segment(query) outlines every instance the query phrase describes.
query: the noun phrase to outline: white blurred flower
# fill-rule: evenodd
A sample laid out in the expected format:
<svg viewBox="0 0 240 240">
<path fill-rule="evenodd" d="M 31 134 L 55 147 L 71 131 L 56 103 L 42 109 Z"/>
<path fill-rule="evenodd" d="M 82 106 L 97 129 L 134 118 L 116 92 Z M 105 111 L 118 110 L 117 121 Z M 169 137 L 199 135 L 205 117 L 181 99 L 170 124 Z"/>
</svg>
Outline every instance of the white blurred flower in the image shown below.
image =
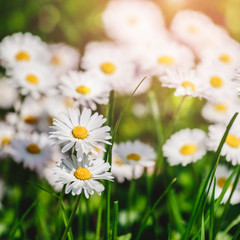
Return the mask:
<svg viewBox="0 0 240 240">
<path fill-rule="evenodd" d="M 106 126 L 102 126 L 106 121 L 103 115 L 99 115 L 97 112 L 92 115 L 92 111 L 90 109 L 84 108 L 82 112 L 79 111 L 79 109 L 68 109 L 68 114 L 62 113 L 59 114 L 57 119 L 53 118 L 53 126 L 49 127 L 54 130 L 50 134 L 50 138 L 54 138 L 58 140 L 54 144 L 65 144 L 62 150 L 63 153 L 74 147 L 76 151 L 87 153 L 91 152 L 96 153 L 96 147 L 104 151 L 106 150 L 101 146 L 101 143 L 111 144 L 108 140 L 112 137 L 109 135 L 110 127 Z"/>
<path fill-rule="evenodd" d="M 207 138 L 206 133 L 199 129 L 183 129 L 173 134 L 166 142 L 163 146 L 163 155 L 168 158 L 167 159 L 169 163 L 171 166 L 180 164 L 184 166 L 192 162 L 196 162 L 196 161 L 201 159 L 206 153 L 207 149 L 206 148 L 206 140 Z"/>
<path fill-rule="evenodd" d="M 13 107 L 16 102 L 18 97 L 18 93 L 15 87 L 13 86 L 12 85 L 10 81 L 6 79 L 0 79 L 0 108 L 4 108 L 5 109 Z"/>
<path fill-rule="evenodd" d="M 5 37 L 0 44 L 0 54 L 1 64 L 6 67 L 13 67 L 13 68 L 20 63 L 47 63 L 47 62 L 50 58 L 50 53 L 47 45 L 43 42 L 41 40 L 38 36 L 35 36 L 30 33 L 15 33 L 15 34 Z"/>
<path fill-rule="evenodd" d="M 63 185 L 66 184 L 66 188 L 65 193 L 67 194 L 71 192 L 73 196 L 74 195 L 79 195 L 83 191 L 86 198 L 89 198 L 89 195 L 93 195 L 95 190 L 99 196 L 104 189 L 104 186 L 97 180 L 113 180 L 112 174 L 108 171 L 110 167 L 109 163 L 103 162 L 105 161 L 101 159 L 97 159 L 93 161 L 89 160 L 89 156 L 83 153 L 82 159 L 78 159 L 72 154 L 72 159 L 68 158 L 64 159 L 61 159 L 61 162 L 58 162 L 56 167 L 52 170 L 55 172 L 52 177 L 56 183 L 59 183 Z"/>
<path fill-rule="evenodd" d="M 10 145 L 12 140 L 14 139 L 16 130 L 15 129 L 13 126 L 5 122 L 0 121 L 0 157 L 5 157 L 5 156 L 10 154 L 11 152 L 11 145 Z"/>
<path fill-rule="evenodd" d="M 66 75 L 62 76 L 60 80 L 61 82 L 60 89 L 62 93 L 63 96 L 71 97 L 74 98 L 75 102 L 75 107 L 79 107 L 79 105 L 84 107 L 88 107 L 92 109 L 92 110 L 96 110 L 97 106 L 96 104 L 102 104 L 106 105 L 108 103 L 109 97 L 110 87 L 106 86 L 103 82 L 98 79 L 97 80 L 97 76 L 93 71 L 81 72 L 71 71 Z"/>
<path fill-rule="evenodd" d="M 162 28 L 164 28 L 164 20 L 160 9 L 152 2 L 148 1 L 130 0 L 132 1 L 122 0 L 110 1 L 102 16 L 104 28 L 109 37 L 115 40 L 123 42 L 136 42 L 147 37 L 154 35 L 156 31 L 161 31 Z"/>
<path fill-rule="evenodd" d="M 31 134 L 27 134 L 24 132 L 20 132 L 14 139 L 11 143 L 12 149 L 12 155 L 13 159 L 17 162 L 23 162 L 24 167 L 27 167 L 31 169 L 31 170 L 36 169 L 34 170 L 42 169 L 44 165 L 48 164 L 52 159 L 52 146 L 51 148 L 52 141 L 47 137 L 49 136 L 45 133 L 39 134 L 35 132 Z"/>
<path fill-rule="evenodd" d="M 51 55 L 50 63 L 54 71 L 58 76 L 66 73 L 71 70 L 77 70 L 79 66 L 80 62 L 80 53 L 75 49 L 69 46 L 62 43 L 58 43 L 58 44 L 49 44 Z"/>
</svg>

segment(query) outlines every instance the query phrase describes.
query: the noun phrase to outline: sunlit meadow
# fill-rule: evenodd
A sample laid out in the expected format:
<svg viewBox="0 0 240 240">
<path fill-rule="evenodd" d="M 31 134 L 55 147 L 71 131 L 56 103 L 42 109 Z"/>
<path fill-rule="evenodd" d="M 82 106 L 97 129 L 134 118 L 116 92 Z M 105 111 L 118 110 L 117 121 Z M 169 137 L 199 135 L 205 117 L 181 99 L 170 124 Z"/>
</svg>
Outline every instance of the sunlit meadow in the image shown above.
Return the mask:
<svg viewBox="0 0 240 240">
<path fill-rule="evenodd" d="M 138 240 L 142 239 L 185 240 L 235 240 L 240 239 L 240 119 L 238 115 L 240 107 L 240 26 L 240 0 L 202 1 L 173 0 L 165 1 L 135 0 L 87 1 L 81 0 L 23 1 L 0 2 L 2 23 L 0 27 L 0 164 L 0 239 L 47 240 L 57 239 L 82 240 Z"/>
</svg>

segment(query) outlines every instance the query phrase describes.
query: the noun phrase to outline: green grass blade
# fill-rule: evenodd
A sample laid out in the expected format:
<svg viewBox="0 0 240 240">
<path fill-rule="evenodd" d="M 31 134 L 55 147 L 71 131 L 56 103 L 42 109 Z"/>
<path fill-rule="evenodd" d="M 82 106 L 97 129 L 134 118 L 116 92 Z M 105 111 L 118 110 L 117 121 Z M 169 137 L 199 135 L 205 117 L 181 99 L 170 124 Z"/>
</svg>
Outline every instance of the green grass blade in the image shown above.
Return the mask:
<svg viewBox="0 0 240 240">
<path fill-rule="evenodd" d="M 100 204 L 98 208 L 97 224 L 96 229 L 96 240 L 99 240 L 100 238 L 101 228 L 102 218 L 102 214 L 103 200 L 103 196 L 101 196 Z"/>
<path fill-rule="evenodd" d="M 204 208 L 206 200 L 206 197 L 205 197 L 208 193 L 210 189 L 214 176 L 220 157 L 220 153 L 229 131 L 232 125 L 238 114 L 239 113 L 235 113 L 227 126 L 224 134 L 221 140 L 214 157 L 213 162 L 212 168 L 210 170 L 206 178 L 202 183 L 198 192 L 196 200 L 193 209 L 186 231 L 182 239 L 185 240 L 189 239 L 189 236 L 191 233 L 192 228 L 200 212 L 204 212 Z"/>
<path fill-rule="evenodd" d="M 214 220 L 214 211 L 215 195 L 216 179 L 217 178 L 214 178 L 213 189 L 211 198 L 210 207 L 210 217 L 209 232 L 209 240 L 213 240 L 213 236 Z"/>
<path fill-rule="evenodd" d="M 240 227 L 234 235 L 232 240 L 239 240 L 240 232 Z"/>
<path fill-rule="evenodd" d="M 118 201 L 115 201 L 114 204 L 114 209 L 113 224 L 113 228 L 112 226 L 113 231 L 112 238 L 113 240 L 117 240 L 117 236 L 118 224 Z"/>
<path fill-rule="evenodd" d="M 204 221 L 204 212 L 202 215 L 201 231 L 201 240 L 205 240 L 205 229 L 204 224 L 205 226 Z"/>
<path fill-rule="evenodd" d="M 136 240 L 139 240 L 146 225 L 148 219 L 154 211 L 155 209 L 163 198 L 164 198 L 166 194 L 167 195 L 171 188 L 174 182 L 176 182 L 176 178 L 174 178 L 171 183 L 170 183 L 166 189 L 157 200 L 154 204 L 151 209 L 150 208 L 144 217 L 141 224 L 140 229 L 137 235 Z"/>
</svg>

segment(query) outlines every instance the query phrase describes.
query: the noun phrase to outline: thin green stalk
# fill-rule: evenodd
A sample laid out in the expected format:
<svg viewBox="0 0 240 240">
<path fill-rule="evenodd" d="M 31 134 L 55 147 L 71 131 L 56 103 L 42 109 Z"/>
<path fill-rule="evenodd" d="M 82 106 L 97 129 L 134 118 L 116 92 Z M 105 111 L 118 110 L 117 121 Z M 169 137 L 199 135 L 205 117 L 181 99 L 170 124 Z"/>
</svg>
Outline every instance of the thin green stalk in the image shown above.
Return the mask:
<svg viewBox="0 0 240 240">
<path fill-rule="evenodd" d="M 196 220 L 198 215 L 202 208 L 205 204 L 206 200 L 206 195 L 208 195 L 214 176 L 217 166 L 219 162 L 221 149 L 222 149 L 223 145 L 224 144 L 228 133 L 232 125 L 238 114 L 239 113 L 235 113 L 234 115 L 227 126 L 227 127 L 218 147 L 214 157 L 213 164 L 213 165 L 206 178 L 202 183 L 198 192 L 197 196 L 193 209 L 186 231 L 182 239 L 186 240 L 189 239 L 189 235 L 191 234 L 192 227 Z"/>
<path fill-rule="evenodd" d="M 69 229 L 70 228 L 75 215 L 78 207 L 81 196 L 81 195 L 82 194 L 78 195 L 75 201 L 70 217 L 68 221 L 68 223 L 63 235 L 61 239 L 64 240 L 66 240 Z"/>
<path fill-rule="evenodd" d="M 107 192 L 106 205 L 106 227 L 105 236 L 106 240 L 109 240 L 110 238 L 110 234 L 109 236 L 110 232 L 110 205 L 111 189 L 111 182 L 108 181 L 107 183 L 107 187 L 106 192 Z"/>
<path fill-rule="evenodd" d="M 139 240 L 141 236 L 146 224 L 148 219 L 154 211 L 155 209 L 161 201 L 165 195 L 167 195 L 171 188 L 173 184 L 176 180 L 176 178 L 174 178 L 171 183 L 170 183 L 166 189 L 157 200 L 154 204 L 151 209 L 150 208 L 144 217 L 141 224 L 140 229 L 137 235 L 136 240 Z"/>
<path fill-rule="evenodd" d="M 82 202 L 80 202 L 80 208 L 78 208 L 78 226 L 79 240 L 84 240 L 85 238 L 85 233 L 83 225 L 84 223 L 83 213 L 82 209 L 83 209 L 81 205 Z"/>
<path fill-rule="evenodd" d="M 212 193 L 210 205 L 210 216 L 209 231 L 209 240 L 213 240 L 213 236 L 214 224 L 214 214 L 215 204 L 214 206 L 215 202 L 215 192 L 216 182 L 216 178 L 214 178 L 213 190 Z"/>
<path fill-rule="evenodd" d="M 103 196 L 101 196 L 101 200 L 99 205 L 98 208 L 97 224 L 96 227 L 96 240 L 99 240 L 100 238 L 101 229 L 102 217 L 103 200 Z"/>
<path fill-rule="evenodd" d="M 205 240 L 205 233 L 204 220 L 204 211 L 202 214 L 202 218 L 201 231 L 201 240 Z"/>
<path fill-rule="evenodd" d="M 240 238 L 238 238 L 240 235 L 240 227 L 234 235 L 232 240 L 238 240 Z"/>
<path fill-rule="evenodd" d="M 117 236 L 118 224 L 118 201 L 114 201 L 114 210 L 113 221 L 113 225 L 112 230 L 113 228 L 112 240 L 117 240 Z"/>
<path fill-rule="evenodd" d="M 238 215 L 238 217 L 231 222 L 224 231 L 223 233 L 223 237 L 224 235 L 228 235 L 227 234 L 231 229 L 232 228 L 237 225 L 240 224 L 240 215 Z"/>
<path fill-rule="evenodd" d="M 36 208 L 37 211 L 36 211 L 39 223 L 40 223 L 41 231 L 45 240 L 51 240 L 50 236 L 49 235 L 49 231 L 47 227 L 45 219 L 41 216 L 43 216 L 42 212 L 43 208 L 39 206 L 39 203 Z"/>
<path fill-rule="evenodd" d="M 86 201 L 85 200 L 86 205 L 86 209 L 85 222 L 85 235 L 84 233 L 85 237 L 86 237 L 88 233 L 89 229 L 89 220 L 90 212 L 89 201 L 91 200 L 85 199 Z"/>
</svg>

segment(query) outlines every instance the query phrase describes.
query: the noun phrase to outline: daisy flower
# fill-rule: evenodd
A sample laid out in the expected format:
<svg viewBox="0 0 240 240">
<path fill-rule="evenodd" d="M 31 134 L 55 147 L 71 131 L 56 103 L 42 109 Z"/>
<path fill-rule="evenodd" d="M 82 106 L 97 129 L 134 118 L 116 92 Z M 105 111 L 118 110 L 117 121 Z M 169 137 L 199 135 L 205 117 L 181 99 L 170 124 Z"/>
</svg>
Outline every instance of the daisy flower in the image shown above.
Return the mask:
<svg viewBox="0 0 240 240">
<path fill-rule="evenodd" d="M 5 37 L 0 44 L 0 54 L 1 64 L 6 67 L 14 67 L 17 65 L 15 64 L 24 63 L 33 63 L 31 62 L 45 63 L 49 60 L 50 56 L 49 50 L 47 45 L 43 42 L 41 40 L 38 36 L 34 36 L 30 33 L 16 33 L 12 35 Z"/>
<path fill-rule="evenodd" d="M 153 75 L 160 75 L 165 73 L 167 69 L 173 69 L 182 67 L 183 68 L 192 68 L 195 64 L 195 57 L 191 49 L 186 46 L 183 45 L 173 41 L 174 40 L 169 40 L 165 42 L 163 42 L 157 46 L 152 45 L 152 48 L 148 48 L 148 51 L 145 52 L 143 57 L 138 60 L 138 63 L 143 71 L 149 72 Z M 184 59 L 184 61 L 181 60 Z"/>
<path fill-rule="evenodd" d="M 60 89 L 63 95 L 69 97 L 73 97 L 75 101 L 75 106 L 78 107 L 79 105 L 85 107 L 89 107 L 93 110 L 96 110 L 97 106 L 96 104 L 102 104 L 106 105 L 108 103 L 109 99 L 109 93 L 111 88 L 102 83 L 105 83 L 99 79 L 96 79 L 96 75 L 93 71 L 81 72 L 71 71 L 66 75 L 62 76 L 60 80 L 61 82 Z"/>
<path fill-rule="evenodd" d="M 232 173 L 228 168 L 223 165 L 218 165 L 218 166 L 215 173 L 216 181 L 215 194 L 214 196 L 216 200 L 220 195 L 228 178 L 229 178 Z M 231 198 L 230 203 L 234 205 L 240 203 L 240 191 L 239 187 L 237 187 L 233 193 L 233 194 Z M 226 203 L 229 197 L 232 190 L 233 185 L 235 178 L 234 176 L 226 192 L 225 193 L 221 203 Z M 211 196 L 213 189 L 213 185 L 212 185 L 209 192 L 209 196 Z M 238 186 L 240 185 L 240 180 L 237 185 Z"/>
<path fill-rule="evenodd" d="M 128 54 L 123 46 L 119 46 L 115 44 L 107 42 L 90 42 L 86 47 L 84 56 L 82 58 L 82 68 L 89 70 L 94 70 L 96 73 L 96 79 L 107 81 L 103 84 L 107 85 L 119 92 L 119 88 L 123 88 L 127 86 L 128 82 L 134 77 L 135 71 L 135 64 L 129 59 Z"/>
<path fill-rule="evenodd" d="M 227 98 L 236 98 L 238 94 L 236 89 L 237 87 L 236 83 L 232 82 L 231 80 L 233 75 L 232 71 L 230 69 L 220 65 L 220 64 L 215 63 L 210 65 L 202 64 L 198 65 L 197 70 L 196 70 L 200 80 L 206 87 L 206 93 L 212 101 L 219 101 L 223 100 Z"/>
<path fill-rule="evenodd" d="M 215 25 L 209 17 L 200 12 L 195 11 L 191 10 L 184 10 L 178 12 L 173 19 L 170 28 L 173 33 L 178 39 L 194 48 L 196 52 L 199 52 L 207 47 L 213 46 L 220 41 L 224 39 L 227 34 L 225 30 Z"/>
<path fill-rule="evenodd" d="M 97 180 L 113 180 L 112 174 L 108 171 L 110 167 L 109 163 L 104 162 L 104 160 L 100 159 L 96 159 L 92 162 L 89 158 L 89 155 L 83 154 L 82 159 L 78 159 L 72 154 L 72 159 L 68 158 L 61 160 L 53 170 L 55 173 L 52 177 L 56 183 L 59 183 L 63 185 L 66 184 L 66 188 L 65 193 L 67 194 L 71 192 L 73 196 L 74 195 L 80 195 L 83 191 L 86 198 L 89 198 L 89 195 L 93 195 L 95 190 L 99 196 L 104 189 L 104 186 Z"/>
<path fill-rule="evenodd" d="M 240 66 L 238 66 L 235 70 L 234 76 L 232 80 L 232 81 L 236 83 L 238 92 L 238 95 L 240 95 Z"/>
<path fill-rule="evenodd" d="M 71 70 L 77 70 L 78 67 L 80 63 L 80 53 L 75 49 L 71 47 L 61 43 L 57 44 L 49 44 L 51 55 L 50 63 L 54 71 L 58 76 L 66 73 Z"/>
<path fill-rule="evenodd" d="M 208 98 L 208 96 L 206 93 L 206 87 L 198 77 L 196 71 L 192 69 L 189 69 L 182 68 L 178 69 L 169 69 L 167 70 L 165 75 L 159 77 L 160 82 L 161 82 L 163 87 L 175 88 L 176 89 L 174 95 L 177 96 L 183 96 L 188 95 L 194 97 L 204 98 Z"/>
<path fill-rule="evenodd" d="M 171 166 L 181 164 L 184 166 L 192 162 L 195 162 L 200 159 L 205 155 L 207 150 L 205 145 L 207 137 L 206 134 L 202 130 L 198 129 L 183 129 L 172 135 L 166 142 L 163 146 L 163 154 L 166 158 L 167 156 L 168 161 Z"/>
<path fill-rule="evenodd" d="M 44 65 L 36 64 L 29 64 L 22 63 L 22 64 L 17 66 L 13 69 L 8 70 L 6 74 L 10 77 L 12 82 L 15 87 L 20 88 L 20 91 L 22 95 L 30 95 L 34 98 L 37 99 L 42 95 L 50 95 L 54 93 L 55 93 L 55 89 L 56 81 L 55 77 L 52 72 L 50 68 Z"/>
<path fill-rule="evenodd" d="M 13 139 L 14 139 L 16 129 L 15 131 L 15 128 L 13 126 L 7 123 L 1 121 L 0 124 L 0 157 L 3 157 L 11 153 L 11 146 L 10 144 Z"/>
<path fill-rule="evenodd" d="M 5 109 L 13 107 L 16 101 L 17 101 L 18 93 L 15 87 L 13 86 L 12 85 L 10 81 L 4 78 L 5 79 L 0 79 L 0 108 L 4 108 Z"/>
<path fill-rule="evenodd" d="M 133 0 L 129 1 L 125 0 L 116 0 L 114 1 L 110 1 L 102 16 L 104 28 L 109 37 L 115 40 L 125 42 L 137 42 L 147 36 L 152 36 L 157 31 L 161 30 L 164 26 L 164 20 L 160 10 L 153 2 Z"/>
<path fill-rule="evenodd" d="M 226 160 L 234 165 L 240 164 L 240 129 L 239 118 L 237 118 L 233 124 L 228 134 L 220 154 L 223 156 L 226 156 Z M 211 150 L 216 151 L 221 140 L 226 129 L 226 123 L 220 123 L 222 124 L 218 124 L 209 126 L 209 133 L 208 146 L 209 150 Z"/>
<path fill-rule="evenodd" d="M 214 123 L 229 122 L 234 113 L 239 111 L 240 103 L 240 101 L 237 97 L 235 100 L 226 98 L 221 101 L 222 100 L 216 101 L 208 101 L 203 107 L 201 113 L 204 118 L 209 121 Z"/>
<path fill-rule="evenodd" d="M 132 165 L 125 162 L 116 155 L 113 153 L 112 163 L 111 172 L 115 178 L 116 178 L 119 183 L 123 183 L 125 180 L 126 179 L 129 181 L 133 179 L 137 179 L 141 177 L 143 175 L 144 171 L 144 167 L 140 165 Z"/>
<path fill-rule="evenodd" d="M 128 141 L 127 142 L 118 144 L 114 146 L 114 155 L 118 157 L 124 163 L 131 165 L 139 165 L 147 167 L 152 166 L 155 164 L 156 158 L 156 154 L 151 146 L 148 145 L 139 141 L 133 141 L 135 142 Z"/>
<path fill-rule="evenodd" d="M 11 143 L 12 149 L 13 149 L 12 154 L 12 156 L 16 162 L 23 162 L 24 167 L 28 167 L 32 170 L 43 169 L 41 168 L 52 160 L 52 147 L 49 145 L 53 144 L 46 133 L 39 134 L 35 132 L 31 134 L 27 134 L 22 132 L 20 132 L 14 139 Z"/>
<path fill-rule="evenodd" d="M 109 133 L 110 127 L 106 126 L 102 126 L 106 121 L 103 115 L 99 115 L 97 112 L 92 115 L 92 111 L 90 109 L 84 108 L 82 112 L 79 111 L 79 109 L 68 109 L 68 114 L 62 113 L 58 114 L 58 119 L 53 118 L 53 126 L 49 127 L 54 130 L 50 134 L 50 138 L 54 138 L 58 140 L 55 144 L 65 144 L 62 150 L 63 153 L 74 147 L 76 151 L 80 151 L 86 153 L 92 152 L 96 154 L 96 147 L 104 151 L 106 150 L 101 146 L 101 143 L 111 144 L 108 140 L 112 138 Z"/>
</svg>

